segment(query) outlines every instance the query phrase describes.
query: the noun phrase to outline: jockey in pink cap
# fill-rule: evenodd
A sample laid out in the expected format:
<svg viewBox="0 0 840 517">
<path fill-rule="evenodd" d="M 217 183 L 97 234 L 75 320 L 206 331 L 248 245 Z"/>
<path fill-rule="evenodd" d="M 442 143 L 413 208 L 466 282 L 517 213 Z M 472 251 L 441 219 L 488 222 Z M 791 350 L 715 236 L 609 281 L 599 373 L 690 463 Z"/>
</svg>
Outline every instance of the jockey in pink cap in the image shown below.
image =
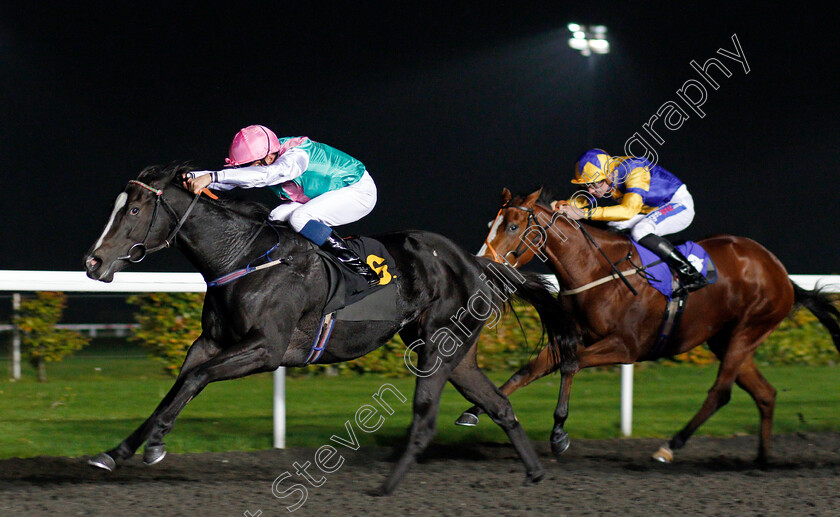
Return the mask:
<svg viewBox="0 0 840 517">
<path fill-rule="evenodd" d="M 252 125 L 242 129 L 236 134 L 230 147 L 226 168 L 218 171 L 193 171 L 185 178 L 186 188 L 195 193 L 206 187 L 217 190 L 229 190 L 237 187 L 244 188 L 268 187 L 284 201 L 269 214 L 269 221 L 284 222 L 337 259 L 351 270 L 365 278 L 370 286 L 378 285 L 380 278 L 360 257 L 346 246 L 342 238 L 331 228 L 357 221 L 372 211 L 377 199 L 376 185 L 362 162 L 334 148 L 305 137 L 278 138 L 270 129 L 261 125 Z"/>
</svg>

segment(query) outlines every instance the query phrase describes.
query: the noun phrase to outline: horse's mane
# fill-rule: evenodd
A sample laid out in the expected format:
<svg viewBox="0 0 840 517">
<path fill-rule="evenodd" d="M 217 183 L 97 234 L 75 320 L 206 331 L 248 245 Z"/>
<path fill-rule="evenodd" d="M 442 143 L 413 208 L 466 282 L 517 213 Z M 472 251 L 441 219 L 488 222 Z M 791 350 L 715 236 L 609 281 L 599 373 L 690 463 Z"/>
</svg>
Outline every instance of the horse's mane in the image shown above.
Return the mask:
<svg viewBox="0 0 840 517">
<path fill-rule="evenodd" d="M 542 187 L 541 193 L 536 202 L 538 204 L 542 205 L 546 207 L 550 207 L 550 203 L 556 199 L 554 197 L 555 193 L 551 189 L 546 187 Z"/>
<path fill-rule="evenodd" d="M 538 189 L 541 189 L 541 192 L 536 202 L 536 203 L 548 208 L 551 202 L 555 200 L 554 196 L 555 194 L 553 190 L 539 184 L 536 188 L 532 189 L 526 193 L 520 193 L 513 197 L 513 199 L 523 200 Z"/>
<path fill-rule="evenodd" d="M 197 169 L 187 162 L 176 162 L 165 166 L 157 165 L 149 166 L 143 169 L 138 176 L 138 180 L 148 184 L 157 183 L 158 188 L 162 188 L 170 183 L 178 188 L 184 189 L 178 179 L 182 173 Z M 259 222 L 264 222 L 268 217 L 270 209 L 261 203 L 255 201 L 225 196 L 221 195 L 218 200 L 207 199 L 208 202 L 221 206 L 230 211 Z"/>
</svg>

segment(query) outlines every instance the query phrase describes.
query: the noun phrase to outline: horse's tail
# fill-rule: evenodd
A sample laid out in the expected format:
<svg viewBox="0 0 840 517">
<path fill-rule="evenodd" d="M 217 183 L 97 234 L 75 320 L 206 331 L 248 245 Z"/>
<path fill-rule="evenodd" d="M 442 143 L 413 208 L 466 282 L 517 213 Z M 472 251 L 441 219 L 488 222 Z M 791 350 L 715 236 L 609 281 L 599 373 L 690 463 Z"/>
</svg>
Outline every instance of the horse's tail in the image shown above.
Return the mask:
<svg viewBox="0 0 840 517">
<path fill-rule="evenodd" d="M 510 303 L 511 295 L 533 305 L 538 313 L 544 330 L 548 336 L 548 343 L 552 359 L 557 365 L 576 360 L 576 346 L 579 341 L 577 325 L 571 315 L 554 296 L 552 284 L 542 275 L 537 273 L 517 270 L 507 265 L 496 263 L 480 257 L 479 262 L 485 273 L 482 279 L 501 299 L 503 303 Z"/>
<path fill-rule="evenodd" d="M 832 302 L 829 296 L 822 292 L 822 288 L 811 290 L 804 289 L 791 282 L 794 289 L 795 303 L 804 307 L 814 314 L 820 322 L 824 325 L 831 335 L 836 348 L 840 353 L 840 311 Z"/>
</svg>

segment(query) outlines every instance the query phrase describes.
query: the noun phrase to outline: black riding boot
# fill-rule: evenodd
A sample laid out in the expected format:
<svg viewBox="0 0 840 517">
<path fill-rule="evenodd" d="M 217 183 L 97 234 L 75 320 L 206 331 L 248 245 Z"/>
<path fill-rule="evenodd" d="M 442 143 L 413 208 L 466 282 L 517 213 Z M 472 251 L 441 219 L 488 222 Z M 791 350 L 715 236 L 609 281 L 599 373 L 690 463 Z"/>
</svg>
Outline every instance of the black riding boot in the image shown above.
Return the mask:
<svg viewBox="0 0 840 517">
<path fill-rule="evenodd" d="M 320 247 L 324 251 L 334 256 L 345 266 L 365 279 L 370 287 L 372 287 L 379 284 L 380 278 L 378 274 L 370 267 L 354 252 L 346 246 L 343 240 L 334 230 Z"/>
<path fill-rule="evenodd" d="M 677 272 L 682 288 L 674 294 L 679 295 L 700 289 L 709 284 L 706 279 L 675 247 L 671 242 L 662 237 L 655 234 L 651 233 L 638 240 L 639 243 L 653 252 L 670 266 Z"/>
</svg>

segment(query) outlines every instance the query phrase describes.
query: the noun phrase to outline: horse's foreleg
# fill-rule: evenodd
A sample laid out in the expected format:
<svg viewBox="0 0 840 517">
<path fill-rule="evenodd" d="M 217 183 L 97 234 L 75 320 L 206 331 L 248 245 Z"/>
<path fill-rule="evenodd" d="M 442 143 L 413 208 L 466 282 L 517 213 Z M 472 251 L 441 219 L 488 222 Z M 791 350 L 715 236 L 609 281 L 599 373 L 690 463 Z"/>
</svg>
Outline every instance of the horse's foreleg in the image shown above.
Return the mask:
<svg viewBox="0 0 840 517">
<path fill-rule="evenodd" d="M 520 425 L 508 398 L 493 384 L 479 368 L 475 361 L 474 355 L 469 355 L 453 372 L 449 380 L 463 396 L 480 407 L 505 431 L 526 467 L 526 485 L 538 482 L 544 477 L 545 473 L 531 442 Z"/>
<path fill-rule="evenodd" d="M 556 370 L 558 365 L 554 361 L 548 347 L 544 347 L 537 356 L 527 364 L 521 368 L 500 387 L 501 392 L 506 396 L 540 378 Z M 476 426 L 479 421 L 478 416 L 485 412 L 479 406 L 474 406 L 465 411 L 456 420 L 454 424 L 464 426 Z"/>
<path fill-rule="evenodd" d="M 239 378 L 254 373 L 276 369 L 280 364 L 282 355 L 277 349 L 269 350 L 266 338 L 261 334 L 256 334 L 243 340 L 233 347 L 224 350 L 208 361 L 193 368 L 183 375 L 180 388 L 170 402 L 153 415 L 150 423 L 151 429 L 147 440 L 144 463 L 153 464 L 161 460 L 165 454 L 163 437 L 170 432 L 177 417 L 187 404 L 211 382 Z"/>
<path fill-rule="evenodd" d="M 147 440 L 152 427 L 151 426 L 154 416 L 170 404 L 181 389 L 185 374 L 197 366 L 207 361 L 216 355 L 220 349 L 216 342 L 201 335 L 190 347 L 175 383 L 159 404 L 151 416 L 144 421 L 135 431 L 116 447 L 89 460 L 91 465 L 108 470 L 113 470 L 118 463 L 133 456 L 141 444 Z"/>
<path fill-rule="evenodd" d="M 564 424 L 568 417 L 571 388 L 574 376 L 579 371 L 578 364 L 561 365 L 561 382 L 557 404 L 554 415 L 554 426 L 550 438 L 551 449 L 553 454 L 558 457 L 566 451 L 570 445 L 570 440 L 568 434 L 564 429 Z"/>
<path fill-rule="evenodd" d="M 572 384 L 575 375 L 582 368 L 604 364 L 611 364 L 628 361 L 632 362 L 622 341 L 616 336 L 610 336 L 595 343 L 588 348 L 578 350 L 576 361 L 560 365 L 561 381 L 557 404 L 554 415 L 554 425 L 550 438 L 550 442 L 553 454 L 558 457 L 566 451 L 570 445 L 569 434 L 563 429 L 569 413 L 569 404 Z"/>
</svg>

